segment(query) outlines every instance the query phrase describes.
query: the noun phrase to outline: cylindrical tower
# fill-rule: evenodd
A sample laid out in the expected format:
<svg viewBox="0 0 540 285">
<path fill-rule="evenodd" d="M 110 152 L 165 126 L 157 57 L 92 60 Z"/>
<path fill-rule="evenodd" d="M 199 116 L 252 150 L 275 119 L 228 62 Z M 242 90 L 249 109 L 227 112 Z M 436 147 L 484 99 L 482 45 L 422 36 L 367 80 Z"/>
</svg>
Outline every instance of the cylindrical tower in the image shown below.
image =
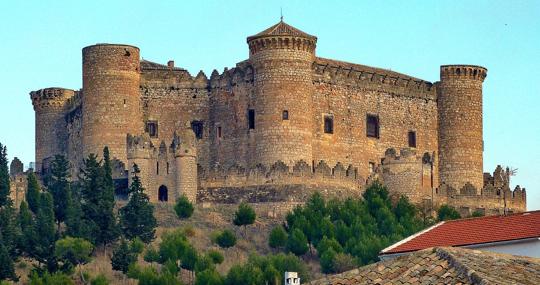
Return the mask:
<svg viewBox="0 0 540 285">
<path fill-rule="evenodd" d="M 32 101 L 35 112 L 35 152 L 36 172 L 42 172 L 43 160 L 58 154 L 65 154 L 65 149 L 67 138 L 67 132 L 64 114 L 66 104 L 69 98 L 73 97 L 75 93 L 73 90 L 53 87 L 30 92 L 30 96 Z"/>
<path fill-rule="evenodd" d="M 255 137 L 255 154 L 256 161 L 251 161 L 252 166 L 258 163 L 270 165 L 279 160 L 292 166 L 295 161 L 303 160 L 310 164 L 312 157 L 312 135 L 313 127 L 312 98 L 314 91 L 312 79 L 312 64 L 315 58 L 316 38 L 280 21 L 279 23 L 256 35 L 246 38 L 250 51 L 249 59 L 254 69 L 254 85 L 255 91 L 254 106 L 250 106 L 251 110 L 246 110 L 246 114 L 249 118 L 250 122 L 249 126 Z"/>
<path fill-rule="evenodd" d="M 439 135 L 439 170 L 440 182 L 459 190 L 467 181 L 474 185 L 479 193 L 483 185 L 483 124 L 482 101 L 482 85 L 487 73 L 487 69 L 479 66 L 465 65 L 443 65 L 440 70 L 441 79 L 438 85 L 438 113 Z"/>
<path fill-rule="evenodd" d="M 174 136 L 173 146 L 175 157 L 176 183 L 176 191 L 174 199 L 169 199 L 173 202 L 182 195 L 185 195 L 192 203 L 196 203 L 198 185 L 197 170 L 197 150 L 195 142 L 196 138 L 190 127 L 189 129 L 184 129 L 178 136 L 176 132 Z"/>
<path fill-rule="evenodd" d="M 104 146 L 108 146 L 112 157 L 117 158 L 123 162 L 127 162 L 126 149 L 126 134 L 139 134 L 143 132 L 143 125 L 140 104 L 139 86 L 140 82 L 140 62 L 139 49 L 135 46 L 112 44 L 99 44 L 86 47 L 82 50 L 83 60 L 83 154 L 85 158 L 90 152 L 101 156 Z"/>
</svg>

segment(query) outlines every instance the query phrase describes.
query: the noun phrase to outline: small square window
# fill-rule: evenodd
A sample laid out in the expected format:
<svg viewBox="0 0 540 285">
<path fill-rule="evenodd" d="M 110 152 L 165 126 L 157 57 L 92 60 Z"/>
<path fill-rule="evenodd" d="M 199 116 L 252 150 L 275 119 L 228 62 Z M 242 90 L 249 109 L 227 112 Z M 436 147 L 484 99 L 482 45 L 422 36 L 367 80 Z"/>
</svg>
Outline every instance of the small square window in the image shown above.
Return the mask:
<svg viewBox="0 0 540 285">
<path fill-rule="evenodd" d="M 378 116 L 374 115 L 369 115 L 368 113 L 366 120 L 366 133 L 367 137 L 379 138 L 379 131 L 380 129 L 379 120 Z"/>
<path fill-rule="evenodd" d="M 284 110 L 282 113 L 282 119 L 285 120 L 289 120 L 289 114 L 288 110 Z"/>
<path fill-rule="evenodd" d="M 248 125 L 249 129 L 255 129 L 255 110 L 253 109 L 249 109 L 248 112 Z"/>
<path fill-rule="evenodd" d="M 158 136 L 158 122 L 156 121 L 147 121 L 146 124 L 145 130 L 149 135 L 152 138 L 157 138 Z"/>
<path fill-rule="evenodd" d="M 334 120 L 333 115 L 329 114 L 325 115 L 324 116 L 324 133 L 331 134 L 333 134 L 334 130 Z"/>
<path fill-rule="evenodd" d="M 408 143 L 409 147 L 416 148 L 417 143 L 416 142 L 416 132 L 412 131 L 409 131 L 408 134 Z"/>
</svg>

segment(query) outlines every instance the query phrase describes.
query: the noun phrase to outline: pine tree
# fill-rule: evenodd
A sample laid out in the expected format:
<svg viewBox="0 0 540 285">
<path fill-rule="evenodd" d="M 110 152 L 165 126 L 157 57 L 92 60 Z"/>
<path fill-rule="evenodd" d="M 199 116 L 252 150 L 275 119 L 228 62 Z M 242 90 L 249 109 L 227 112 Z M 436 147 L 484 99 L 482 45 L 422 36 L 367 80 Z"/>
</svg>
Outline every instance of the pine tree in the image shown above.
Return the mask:
<svg viewBox="0 0 540 285">
<path fill-rule="evenodd" d="M 133 177 L 129 192 L 130 194 L 130 198 L 128 204 L 124 207 L 120 209 L 120 222 L 122 231 L 126 238 L 132 239 L 138 236 L 143 242 L 148 243 L 154 239 L 157 222 L 153 214 L 154 208 L 149 202 L 149 198 L 145 193 L 138 175 L 140 171 L 137 165 L 134 163 Z"/>
<path fill-rule="evenodd" d="M 294 229 L 289 236 L 287 243 L 287 249 L 291 252 L 298 256 L 300 256 L 304 254 L 308 251 L 308 241 L 306 237 L 302 231 L 298 229 Z"/>
<path fill-rule="evenodd" d="M 2 207 L 9 204 L 10 198 L 10 182 L 8 166 L 7 152 L 7 148 L 0 143 L 0 207 Z"/>
<path fill-rule="evenodd" d="M 0 208 L 0 232 L 2 236 L 3 243 L 12 258 L 15 258 L 18 254 L 17 248 L 19 237 L 19 231 L 16 211 L 10 198 L 7 199 L 7 204 L 1 207 Z"/>
<path fill-rule="evenodd" d="M 194 209 L 193 205 L 188 199 L 185 195 L 182 195 L 176 202 L 174 209 L 177 215 L 180 219 L 186 219 L 192 216 Z"/>
<path fill-rule="evenodd" d="M 39 206 L 40 192 L 40 187 L 37 179 L 35 174 L 31 171 L 28 175 L 27 180 L 27 185 L 26 200 L 31 211 L 35 214 L 37 214 L 37 211 Z"/>
<path fill-rule="evenodd" d="M 66 220 L 67 212 L 69 209 L 71 201 L 71 192 L 69 178 L 69 163 L 64 156 L 60 155 L 56 155 L 52 163 L 51 174 L 49 181 L 48 190 L 53 195 L 54 209 L 55 217 L 59 228 L 61 223 Z"/>
<path fill-rule="evenodd" d="M 117 238 L 118 234 L 114 212 L 114 195 L 109 193 L 108 184 L 106 180 L 106 173 L 105 169 L 97 159 L 97 155 L 91 154 L 84 161 L 84 168 L 81 172 L 81 207 L 83 219 L 82 223 L 82 227 L 84 231 L 84 237 L 97 245 L 104 245 L 113 241 Z"/>
<path fill-rule="evenodd" d="M 19 210 L 18 220 L 19 226 L 21 230 L 21 237 L 19 241 L 19 248 L 24 252 L 30 255 L 35 247 L 36 245 L 36 239 L 37 235 L 35 229 L 35 223 L 31 212 L 26 202 L 22 200 Z"/>
<path fill-rule="evenodd" d="M 127 273 L 129 266 L 134 263 L 137 259 L 137 254 L 130 249 L 128 243 L 125 239 L 121 239 L 120 244 L 113 250 L 113 254 L 111 260 L 112 269 L 123 272 L 124 274 Z"/>
<path fill-rule="evenodd" d="M 239 206 L 237 211 L 235 212 L 235 216 L 233 221 L 234 225 L 240 226 L 244 226 L 244 230 L 246 231 L 247 224 L 248 225 L 250 225 L 254 223 L 256 218 L 256 214 L 253 208 L 246 203 L 242 202 Z"/>
<path fill-rule="evenodd" d="M 57 238 L 55 224 L 54 212 L 52 195 L 46 192 L 41 194 L 40 195 L 40 201 L 38 211 L 36 217 L 36 245 L 32 253 L 33 257 L 37 259 L 40 263 L 45 264 L 50 272 L 56 270 L 57 263 L 54 254 L 54 248 Z"/>
<path fill-rule="evenodd" d="M 19 280 L 15 274 L 13 261 L 6 247 L 4 246 L 2 238 L 0 233 L 0 280 L 10 279 L 14 281 L 15 281 Z"/>
<path fill-rule="evenodd" d="M 66 226 L 66 235 L 74 237 L 84 237 L 88 236 L 87 232 L 83 218 L 83 214 L 81 206 L 81 196 L 80 187 L 76 184 L 72 184 L 71 189 L 71 202 L 66 212 L 66 218 L 65 222 Z"/>
<path fill-rule="evenodd" d="M 287 241 L 287 234 L 283 228 L 282 226 L 278 226 L 274 228 L 273 228 L 270 234 L 269 239 L 269 246 L 272 248 L 280 248 L 285 246 Z"/>
</svg>

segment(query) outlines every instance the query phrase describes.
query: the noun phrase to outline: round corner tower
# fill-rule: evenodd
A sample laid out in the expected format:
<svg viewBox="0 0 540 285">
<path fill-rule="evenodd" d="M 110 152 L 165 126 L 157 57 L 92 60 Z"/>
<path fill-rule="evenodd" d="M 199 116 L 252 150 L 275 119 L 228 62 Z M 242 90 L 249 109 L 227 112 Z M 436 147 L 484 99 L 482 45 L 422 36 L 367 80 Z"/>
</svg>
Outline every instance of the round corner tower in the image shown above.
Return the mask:
<svg viewBox="0 0 540 285">
<path fill-rule="evenodd" d="M 314 61 L 317 38 L 301 31 L 281 21 L 275 25 L 253 36 L 247 37 L 250 53 L 249 59 L 254 69 L 254 83 L 255 93 L 254 104 L 255 120 L 254 133 L 256 145 L 255 150 L 257 161 L 251 161 L 253 165 L 260 163 L 267 165 L 272 164 L 279 160 L 291 166 L 297 161 L 302 160 L 310 164 L 312 157 L 312 131 L 313 127 L 312 98 L 314 90 L 312 79 L 312 65 Z"/>
<path fill-rule="evenodd" d="M 470 65 L 442 65 L 440 71 L 440 81 L 438 85 L 438 114 L 439 136 L 439 169 L 440 181 L 457 189 L 461 188 L 468 182 L 474 185 L 478 194 L 483 186 L 483 139 L 482 84 L 487 75 L 487 69 L 483 67 Z"/>
<path fill-rule="evenodd" d="M 65 144 L 67 140 L 67 133 L 64 116 L 66 105 L 69 99 L 75 95 L 75 91 L 70 89 L 52 87 L 30 92 L 30 95 L 35 112 L 35 152 L 36 172 L 42 172 L 43 160 L 65 152 Z"/>
<path fill-rule="evenodd" d="M 126 138 L 127 134 L 141 134 L 143 129 L 143 123 L 141 118 L 139 89 L 140 83 L 140 55 L 139 48 L 130 45 L 110 44 L 98 44 L 86 47 L 82 51 L 83 63 L 83 153 L 85 157 L 91 153 L 101 156 L 104 147 L 109 146 L 111 157 L 115 157 L 122 161 L 127 163 Z"/>
</svg>

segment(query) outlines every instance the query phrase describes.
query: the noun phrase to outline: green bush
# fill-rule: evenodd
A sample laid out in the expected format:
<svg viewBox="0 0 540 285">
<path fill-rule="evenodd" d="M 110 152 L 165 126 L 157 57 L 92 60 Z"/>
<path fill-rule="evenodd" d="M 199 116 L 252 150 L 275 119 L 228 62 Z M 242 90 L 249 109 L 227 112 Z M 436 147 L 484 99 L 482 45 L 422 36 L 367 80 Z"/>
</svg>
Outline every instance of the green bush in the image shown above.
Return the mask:
<svg viewBox="0 0 540 285">
<path fill-rule="evenodd" d="M 308 251 L 309 247 L 308 246 L 308 241 L 306 237 L 303 232 L 299 229 L 294 229 L 290 234 L 287 241 L 287 250 L 293 253 L 298 256 L 300 256 L 304 254 Z"/>
<path fill-rule="evenodd" d="M 103 274 L 100 274 L 91 280 L 91 285 L 108 285 L 109 283 L 109 281 L 107 279 Z"/>
<path fill-rule="evenodd" d="M 213 263 L 216 264 L 220 264 L 224 261 L 224 257 L 222 253 L 216 250 L 211 250 L 209 251 L 208 251 L 207 255 L 211 258 Z"/>
<path fill-rule="evenodd" d="M 223 248 L 228 248 L 234 246 L 236 243 L 236 237 L 234 233 L 230 230 L 226 229 L 218 236 L 216 240 L 218 245 Z"/>
<path fill-rule="evenodd" d="M 223 278 L 216 270 L 212 269 L 206 269 L 206 270 L 199 272 L 196 274 L 196 278 L 195 285 L 220 285 L 224 284 L 224 280 Z"/>
<path fill-rule="evenodd" d="M 282 248 L 286 246 L 287 240 L 287 234 L 285 230 L 284 230 L 282 226 L 278 226 L 274 228 L 273 228 L 270 234 L 269 239 L 269 246 L 272 248 Z"/>
<path fill-rule="evenodd" d="M 177 215 L 180 219 L 186 219 L 191 217 L 194 211 L 194 207 L 193 205 L 185 195 L 182 195 L 181 197 L 177 199 L 174 209 Z"/>
<path fill-rule="evenodd" d="M 234 219 L 233 221 L 234 225 L 239 226 L 244 226 L 250 225 L 254 223 L 256 218 L 256 214 L 254 210 L 251 206 L 246 203 L 242 202 L 239 206 L 237 211 L 235 213 Z"/>
<path fill-rule="evenodd" d="M 454 209 L 456 208 L 447 205 L 443 205 L 438 209 L 437 214 L 438 220 L 441 221 L 451 220 L 460 219 L 461 217 L 461 215 Z"/>
<path fill-rule="evenodd" d="M 71 278 L 67 275 L 63 273 L 59 272 L 58 272 L 51 274 L 47 272 L 46 272 L 41 276 L 40 276 L 35 272 L 33 272 L 30 277 L 29 285 L 73 285 L 75 284 Z"/>
</svg>

